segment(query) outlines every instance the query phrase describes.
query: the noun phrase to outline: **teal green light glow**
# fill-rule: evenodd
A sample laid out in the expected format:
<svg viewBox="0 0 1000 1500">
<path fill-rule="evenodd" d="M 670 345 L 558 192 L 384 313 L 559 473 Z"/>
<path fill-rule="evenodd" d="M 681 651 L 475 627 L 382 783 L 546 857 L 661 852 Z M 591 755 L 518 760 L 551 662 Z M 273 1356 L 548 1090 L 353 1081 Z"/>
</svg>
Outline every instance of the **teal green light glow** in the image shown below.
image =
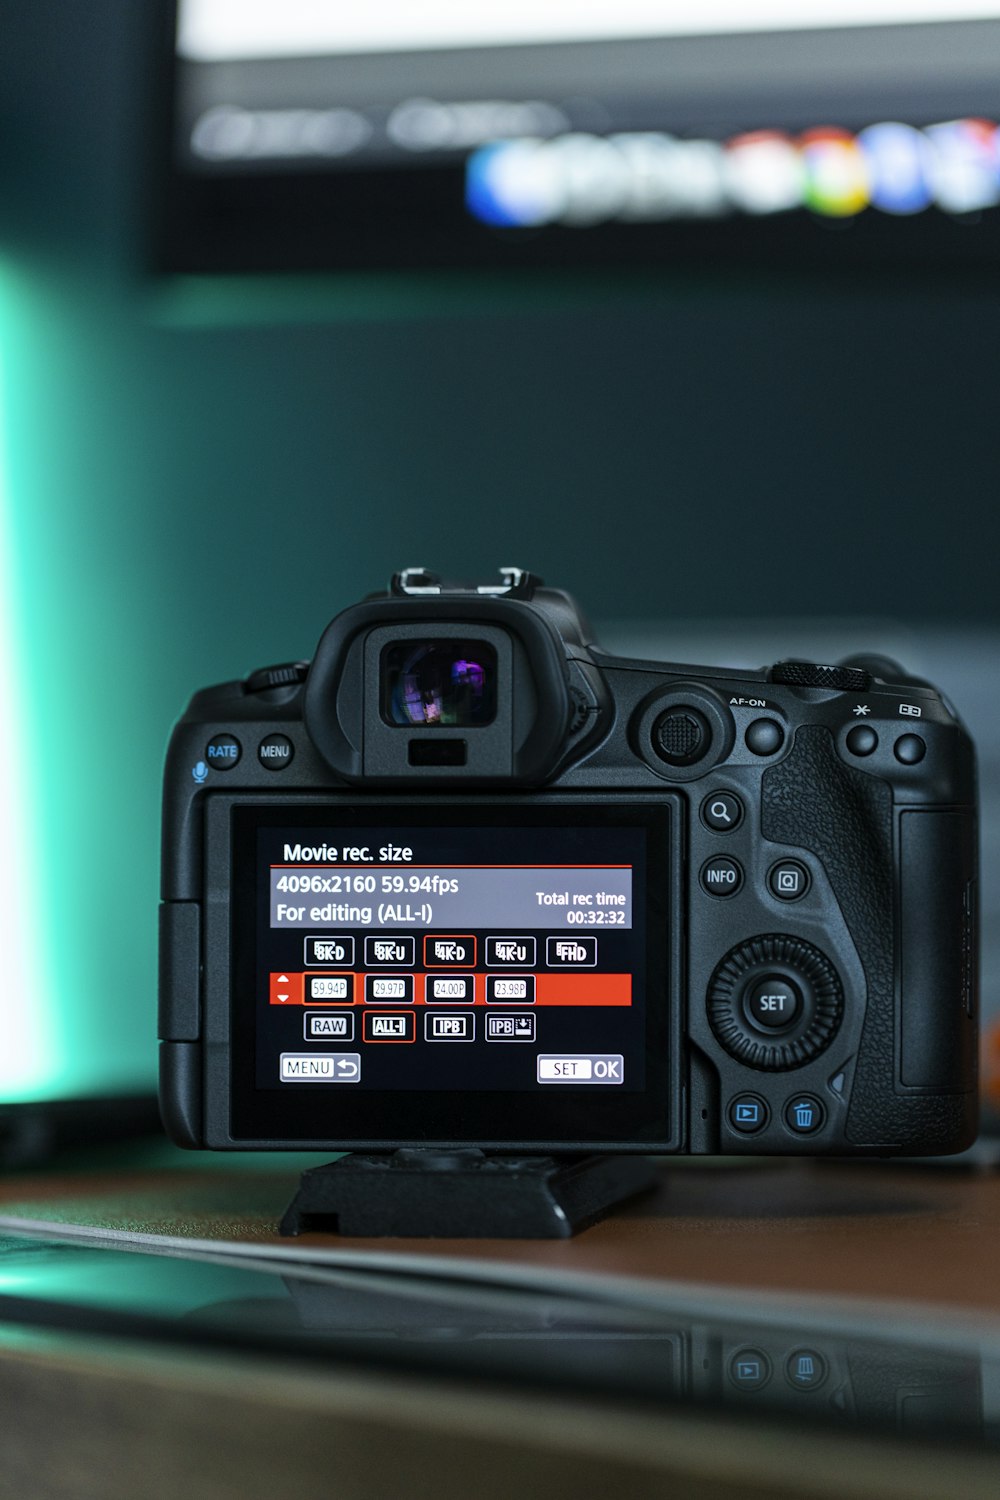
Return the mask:
<svg viewBox="0 0 1000 1500">
<path fill-rule="evenodd" d="M 161 392 L 143 382 L 146 350 L 127 299 L 94 276 L 39 262 L 0 269 L 0 352 L 3 364 L 4 491 L 0 508 L 0 674 L 18 676 L 4 691 L 1 744 L 19 763 L 0 772 L 0 809 L 14 827 L 4 838 L 4 863 L 18 872 L 18 914 L 4 908 L 0 1013 L 0 1100 L 107 1096 L 153 1091 L 156 1070 L 156 945 L 158 809 L 163 746 L 183 691 L 180 681 L 160 682 L 173 663 L 169 648 L 175 573 L 159 569 L 157 513 L 142 502 L 150 469 L 145 445 L 133 436 L 151 431 Z M 194 673 L 182 663 L 173 669 L 187 686 Z"/>
<path fill-rule="evenodd" d="M 0 947 L 3 987 L 0 1003 L 0 1103 L 34 1099 L 58 1092 L 64 1063 L 54 1023 L 53 999 L 42 935 L 36 806 L 38 790 L 33 778 L 25 681 L 20 579 L 13 512 L 15 479 L 10 450 L 10 424 L 7 396 L 23 334 L 10 278 L 0 266 L 0 456 L 0 701 L 4 706 L 4 722 L 0 738 L 0 824 L 3 846 L 0 862 Z"/>
</svg>

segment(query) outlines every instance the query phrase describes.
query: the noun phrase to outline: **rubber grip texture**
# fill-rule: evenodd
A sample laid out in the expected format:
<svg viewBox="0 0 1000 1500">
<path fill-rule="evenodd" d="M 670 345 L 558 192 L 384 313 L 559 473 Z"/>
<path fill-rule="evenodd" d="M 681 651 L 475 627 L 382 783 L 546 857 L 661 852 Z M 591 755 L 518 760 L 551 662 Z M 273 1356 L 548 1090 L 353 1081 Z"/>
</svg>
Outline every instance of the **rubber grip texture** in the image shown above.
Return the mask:
<svg viewBox="0 0 1000 1500">
<path fill-rule="evenodd" d="M 800 726 L 791 753 L 762 778 L 762 833 L 768 840 L 810 851 L 823 865 L 864 969 L 867 985 L 867 1005 L 848 1110 L 846 1134 L 854 1146 L 934 1152 L 960 1149 L 974 1136 L 973 1094 L 902 1093 L 897 1086 L 895 978 L 894 967 L 895 897 L 892 790 L 888 782 L 845 765 L 838 755 L 831 732 L 823 726 Z"/>
</svg>

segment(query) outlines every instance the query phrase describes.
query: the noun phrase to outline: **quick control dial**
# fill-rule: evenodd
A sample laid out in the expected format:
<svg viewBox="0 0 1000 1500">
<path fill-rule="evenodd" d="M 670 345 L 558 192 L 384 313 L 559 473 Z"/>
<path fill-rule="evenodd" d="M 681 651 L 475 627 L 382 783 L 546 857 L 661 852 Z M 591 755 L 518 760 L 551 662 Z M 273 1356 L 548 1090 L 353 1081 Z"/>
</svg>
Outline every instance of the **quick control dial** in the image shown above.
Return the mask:
<svg viewBox="0 0 1000 1500">
<path fill-rule="evenodd" d="M 819 949 L 801 939 L 781 934 L 768 934 L 748 940 L 729 951 L 712 974 L 707 997 L 708 1018 L 718 1041 L 733 1056 L 748 1066 L 767 1071 L 779 1071 L 803 1066 L 828 1046 L 839 1026 L 843 1011 L 843 988 L 834 966 Z"/>
</svg>

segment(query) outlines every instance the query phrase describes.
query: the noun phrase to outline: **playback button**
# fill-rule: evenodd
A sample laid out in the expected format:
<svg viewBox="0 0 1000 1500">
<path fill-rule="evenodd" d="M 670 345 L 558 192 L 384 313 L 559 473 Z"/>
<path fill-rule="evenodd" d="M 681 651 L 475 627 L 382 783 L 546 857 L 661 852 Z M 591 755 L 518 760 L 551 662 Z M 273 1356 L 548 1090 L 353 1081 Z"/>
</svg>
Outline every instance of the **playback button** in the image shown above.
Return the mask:
<svg viewBox="0 0 1000 1500">
<path fill-rule="evenodd" d="M 755 1134 L 766 1126 L 769 1116 L 768 1108 L 764 1100 L 754 1094 L 742 1094 L 732 1099 L 727 1110 L 727 1119 L 731 1128 L 743 1134 Z"/>
</svg>

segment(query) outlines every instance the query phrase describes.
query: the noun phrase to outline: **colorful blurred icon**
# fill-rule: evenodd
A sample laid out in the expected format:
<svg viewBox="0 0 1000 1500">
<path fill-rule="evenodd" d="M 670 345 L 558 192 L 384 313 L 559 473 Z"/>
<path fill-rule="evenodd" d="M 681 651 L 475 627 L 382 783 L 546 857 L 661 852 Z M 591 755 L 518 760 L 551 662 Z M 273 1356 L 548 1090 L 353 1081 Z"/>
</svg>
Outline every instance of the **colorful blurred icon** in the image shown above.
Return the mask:
<svg viewBox="0 0 1000 1500">
<path fill-rule="evenodd" d="M 930 183 L 930 159 L 933 149 L 927 135 L 906 124 L 888 122 L 871 126 L 860 132 L 858 142 L 867 164 L 870 201 L 873 206 L 887 213 L 898 215 L 908 215 L 926 210 L 933 201 Z"/>
<path fill-rule="evenodd" d="M 773 131 L 759 131 L 736 137 L 728 142 L 725 152 L 725 184 L 732 206 L 749 214 L 770 214 L 800 207 L 803 201 L 805 171 L 801 154 L 789 136 Z"/>
<path fill-rule="evenodd" d="M 825 127 L 806 132 L 798 142 L 804 166 L 803 205 L 822 215 L 839 218 L 856 214 L 868 206 L 871 200 L 868 162 L 859 142 L 851 133 L 837 128 Z"/>
<path fill-rule="evenodd" d="M 941 208 L 953 214 L 973 213 L 995 206 L 1000 200 L 1000 130 L 992 123 L 979 119 L 960 119 L 928 127 L 926 133 L 932 148 L 929 164 L 929 172 L 934 199 Z"/>
<path fill-rule="evenodd" d="M 1000 128 L 988 120 L 965 118 L 921 127 L 895 121 L 876 122 L 855 133 L 837 126 L 812 127 L 796 136 L 765 129 L 738 135 L 724 142 L 680 139 L 661 132 L 627 132 L 606 136 L 578 133 L 497 141 L 472 152 L 467 164 L 466 205 L 473 218 L 501 228 L 683 218 L 705 218 L 734 213 L 758 216 L 807 209 L 824 218 L 847 219 L 870 208 L 899 217 L 936 209 L 952 215 L 973 214 L 1000 204 Z"/>
</svg>

